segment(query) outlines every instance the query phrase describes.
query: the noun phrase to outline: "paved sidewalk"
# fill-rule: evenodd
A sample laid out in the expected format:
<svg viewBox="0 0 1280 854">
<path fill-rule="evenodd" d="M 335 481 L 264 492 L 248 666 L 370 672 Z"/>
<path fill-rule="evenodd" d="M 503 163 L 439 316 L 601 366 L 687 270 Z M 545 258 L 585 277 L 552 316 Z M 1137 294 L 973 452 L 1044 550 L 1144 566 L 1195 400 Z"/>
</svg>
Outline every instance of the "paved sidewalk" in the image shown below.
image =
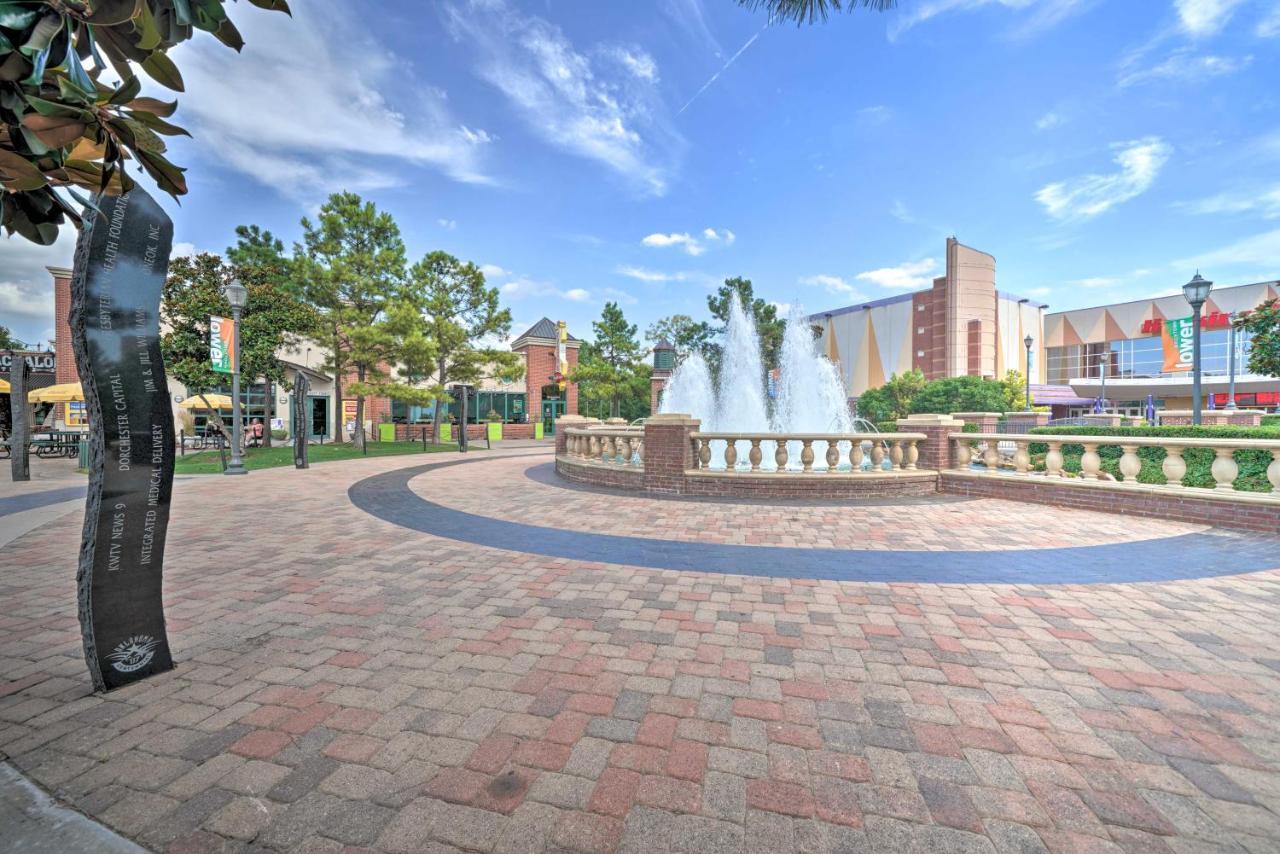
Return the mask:
<svg viewBox="0 0 1280 854">
<path fill-rule="evenodd" d="M 82 815 L 57 804 L 7 763 L 0 762 L 0 843 L 0 854 L 69 854 L 73 852 L 93 852 L 97 854 L 143 854 L 144 849 Z"/>
<path fill-rule="evenodd" d="M 378 520 L 350 504 L 347 488 L 373 474 L 421 464 L 421 459 L 393 457 L 255 472 L 245 478 L 192 479 L 175 492 L 165 595 L 177 670 L 105 696 L 90 694 L 79 643 L 73 584 L 79 515 L 70 513 L 12 541 L 0 554 L 0 754 L 57 797 L 149 849 L 161 851 L 595 851 L 1266 852 L 1280 849 L 1280 651 L 1280 572 L 1163 583 L 1078 585 L 884 584 L 666 571 L 556 558 L 435 537 Z M 539 526 L 609 527 L 650 537 L 698 538 L 681 524 L 681 507 L 708 524 L 707 541 L 723 542 L 744 525 L 762 528 L 782 512 L 798 546 L 816 548 L 857 537 L 904 545 L 928 526 L 957 543 L 989 531 L 1002 545 L 1042 526 L 1051 541 L 1075 530 L 1134 548 L 1175 536 L 1210 535 L 1186 526 L 1038 507 L 1010 515 L 1005 502 L 886 505 L 807 513 L 759 505 L 716 525 L 726 506 L 561 491 L 565 510 L 525 489 L 549 453 L 518 448 L 470 455 L 464 465 L 423 473 L 411 486 L 430 499 Z"/>
</svg>

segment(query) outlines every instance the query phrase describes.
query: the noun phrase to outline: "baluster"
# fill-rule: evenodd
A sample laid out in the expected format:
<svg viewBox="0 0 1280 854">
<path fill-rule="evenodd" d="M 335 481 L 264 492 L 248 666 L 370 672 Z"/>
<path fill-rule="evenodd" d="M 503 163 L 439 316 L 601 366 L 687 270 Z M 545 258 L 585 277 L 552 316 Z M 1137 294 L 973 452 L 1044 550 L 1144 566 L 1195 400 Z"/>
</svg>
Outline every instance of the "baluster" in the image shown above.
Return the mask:
<svg viewBox="0 0 1280 854">
<path fill-rule="evenodd" d="M 1266 472 L 1268 480 L 1272 487 L 1272 493 L 1280 496 L 1280 449 L 1272 450 L 1272 461 L 1269 465 Z"/>
<path fill-rule="evenodd" d="M 1239 468 L 1234 459 L 1233 453 L 1234 449 L 1229 447 L 1215 448 L 1215 459 L 1211 467 L 1211 472 L 1216 482 L 1215 490 L 1222 491 L 1234 491 L 1233 482 L 1238 474 Z"/>
<path fill-rule="evenodd" d="M 1183 455 L 1183 448 L 1179 446 L 1166 446 L 1166 455 L 1162 463 L 1162 471 L 1166 479 L 1167 486 L 1178 488 L 1183 486 L 1183 479 L 1186 473 L 1186 465 Z"/>
<path fill-rule="evenodd" d="M 959 470 L 967 470 L 971 468 L 973 456 L 973 448 L 970 440 L 963 438 L 955 439 L 956 443 L 955 468 Z"/>
<path fill-rule="evenodd" d="M 998 441 L 992 440 L 985 441 L 985 448 L 982 455 L 982 460 L 988 472 L 991 473 L 998 472 L 1000 456 L 998 446 Z"/>
<path fill-rule="evenodd" d="M 621 442 L 619 451 L 621 457 L 620 461 L 623 466 L 630 466 L 632 463 L 632 452 L 631 439 L 628 435 L 621 436 Z"/>
<path fill-rule="evenodd" d="M 761 468 L 762 454 L 760 438 L 751 438 L 750 441 L 751 446 L 748 455 L 750 466 L 752 472 L 759 472 Z"/>
<path fill-rule="evenodd" d="M 1061 450 L 1062 443 L 1052 441 L 1048 443 L 1048 451 L 1046 455 L 1046 477 L 1052 477 L 1059 478 L 1063 477 L 1063 458 Z"/>
<path fill-rule="evenodd" d="M 1141 470 L 1141 462 L 1138 456 L 1138 446 L 1131 444 L 1121 444 L 1122 454 L 1119 464 L 1119 469 L 1122 475 L 1122 481 L 1126 483 L 1138 483 L 1138 474 Z"/>
<path fill-rule="evenodd" d="M 1087 442 L 1082 444 L 1084 449 L 1081 460 L 1081 478 L 1089 480 L 1097 480 L 1101 466 L 1101 460 L 1097 450 L 1099 443 L 1095 442 Z"/>
<path fill-rule="evenodd" d="M 813 471 L 814 452 L 812 446 L 813 439 L 806 438 L 801 440 L 802 444 L 801 456 L 802 472 L 809 473 Z"/>
<path fill-rule="evenodd" d="M 788 451 L 786 441 L 780 439 L 775 442 L 775 463 L 777 471 L 781 472 L 785 471 L 788 461 Z"/>
<path fill-rule="evenodd" d="M 737 460 L 736 439 L 728 439 L 724 454 L 725 467 L 727 471 L 731 471 L 735 469 Z"/>
<path fill-rule="evenodd" d="M 832 474 L 838 471 L 840 456 L 839 441 L 835 438 L 829 438 L 825 454 L 825 459 L 827 466 L 827 473 Z"/>
<path fill-rule="evenodd" d="M 698 454 L 699 468 L 706 469 L 710 468 L 711 452 L 710 440 L 705 439 L 701 439 Z"/>
<path fill-rule="evenodd" d="M 1029 474 L 1030 466 L 1029 440 L 1015 439 L 1015 451 L 1013 457 L 1013 461 L 1016 474 L 1026 476 Z"/>
<path fill-rule="evenodd" d="M 611 434 L 602 437 L 601 448 L 601 461 L 607 463 L 616 463 L 616 457 L 615 437 Z"/>
<path fill-rule="evenodd" d="M 883 442 L 877 441 L 873 441 L 871 446 L 870 453 L 871 471 L 877 474 L 883 471 L 883 463 L 885 456 L 885 448 Z"/>
<path fill-rule="evenodd" d="M 639 465 L 643 468 L 644 454 L 644 443 L 643 438 L 638 438 L 635 443 L 635 454 Z"/>
<path fill-rule="evenodd" d="M 919 457 L 918 440 L 914 439 L 906 440 L 906 445 L 905 470 L 917 470 L 917 462 Z"/>
<path fill-rule="evenodd" d="M 850 459 L 851 469 L 853 473 L 861 473 L 864 459 L 864 451 L 861 439 L 856 438 L 851 442 L 850 455 Z"/>
<path fill-rule="evenodd" d="M 891 445 L 890 452 L 891 468 L 895 470 L 902 470 L 904 455 L 901 440 L 893 440 Z"/>
</svg>

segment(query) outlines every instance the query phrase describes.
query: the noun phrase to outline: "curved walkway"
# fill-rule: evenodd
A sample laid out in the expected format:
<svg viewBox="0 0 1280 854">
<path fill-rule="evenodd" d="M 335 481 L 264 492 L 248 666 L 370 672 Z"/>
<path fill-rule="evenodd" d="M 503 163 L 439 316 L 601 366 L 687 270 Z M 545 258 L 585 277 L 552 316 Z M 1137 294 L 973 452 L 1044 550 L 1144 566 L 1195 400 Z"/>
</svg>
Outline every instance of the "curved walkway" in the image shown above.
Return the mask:
<svg viewBox="0 0 1280 854">
<path fill-rule="evenodd" d="M 851 581 L 963 584 L 1019 583 L 1062 584 L 1154 582 L 1238 574 L 1276 568 L 1278 539 L 1212 530 L 1144 540 L 1072 547 L 988 550 L 792 548 L 767 545 L 739 545 L 609 534 L 571 529 L 583 518 L 567 514 L 564 527 L 533 525 L 456 509 L 420 496 L 409 484 L 421 475 L 465 464 L 498 464 L 482 458 L 429 464 L 381 473 L 354 483 L 348 492 L 353 505 L 379 518 L 420 532 L 477 545 L 563 559 L 664 569 L 785 578 Z M 1081 511 L 1057 511 L 1068 529 L 1072 515 L 1095 516 Z M 1161 523 L 1142 520 L 1139 524 L 1158 528 Z M 601 509 L 602 518 L 611 518 L 607 506 Z"/>
</svg>

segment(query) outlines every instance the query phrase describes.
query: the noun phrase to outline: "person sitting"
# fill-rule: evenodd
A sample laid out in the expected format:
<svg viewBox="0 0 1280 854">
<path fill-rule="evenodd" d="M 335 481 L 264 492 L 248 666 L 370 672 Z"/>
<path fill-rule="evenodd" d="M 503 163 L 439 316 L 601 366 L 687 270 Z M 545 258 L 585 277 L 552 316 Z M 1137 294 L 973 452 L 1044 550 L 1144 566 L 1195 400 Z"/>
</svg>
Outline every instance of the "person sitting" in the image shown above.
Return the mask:
<svg viewBox="0 0 1280 854">
<path fill-rule="evenodd" d="M 253 419 L 246 434 L 245 441 L 246 447 L 260 447 L 264 436 L 264 427 L 261 419 Z"/>
</svg>

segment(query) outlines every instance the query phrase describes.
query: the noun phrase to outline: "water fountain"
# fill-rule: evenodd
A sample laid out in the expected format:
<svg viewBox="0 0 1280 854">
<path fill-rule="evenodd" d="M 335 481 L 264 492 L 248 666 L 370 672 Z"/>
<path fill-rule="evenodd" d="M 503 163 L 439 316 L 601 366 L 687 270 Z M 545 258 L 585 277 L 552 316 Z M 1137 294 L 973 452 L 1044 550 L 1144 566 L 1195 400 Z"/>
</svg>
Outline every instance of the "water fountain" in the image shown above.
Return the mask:
<svg viewBox="0 0 1280 854">
<path fill-rule="evenodd" d="M 759 433 L 830 433 L 875 432 L 874 426 L 850 415 L 838 369 L 819 351 L 808 322 L 797 308 L 789 314 L 783 341 L 776 395 L 770 414 L 758 333 L 754 319 L 736 297 L 731 303 L 724 339 L 718 385 L 714 382 L 705 360 L 698 353 L 689 354 L 675 370 L 664 392 L 659 411 L 665 413 L 688 413 L 699 419 L 705 432 Z M 825 470 L 826 442 L 814 442 L 815 470 Z M 763 443 L 765 469 L 772 470 L 773 442 Z M 713 459 L 723 461 L 724 441 L 713 441 Z M 799 460 L 799 442 L 788 443 L 790 460 Z M 841 443 L 844 452 L 848 443 Z"/>
</svg>

